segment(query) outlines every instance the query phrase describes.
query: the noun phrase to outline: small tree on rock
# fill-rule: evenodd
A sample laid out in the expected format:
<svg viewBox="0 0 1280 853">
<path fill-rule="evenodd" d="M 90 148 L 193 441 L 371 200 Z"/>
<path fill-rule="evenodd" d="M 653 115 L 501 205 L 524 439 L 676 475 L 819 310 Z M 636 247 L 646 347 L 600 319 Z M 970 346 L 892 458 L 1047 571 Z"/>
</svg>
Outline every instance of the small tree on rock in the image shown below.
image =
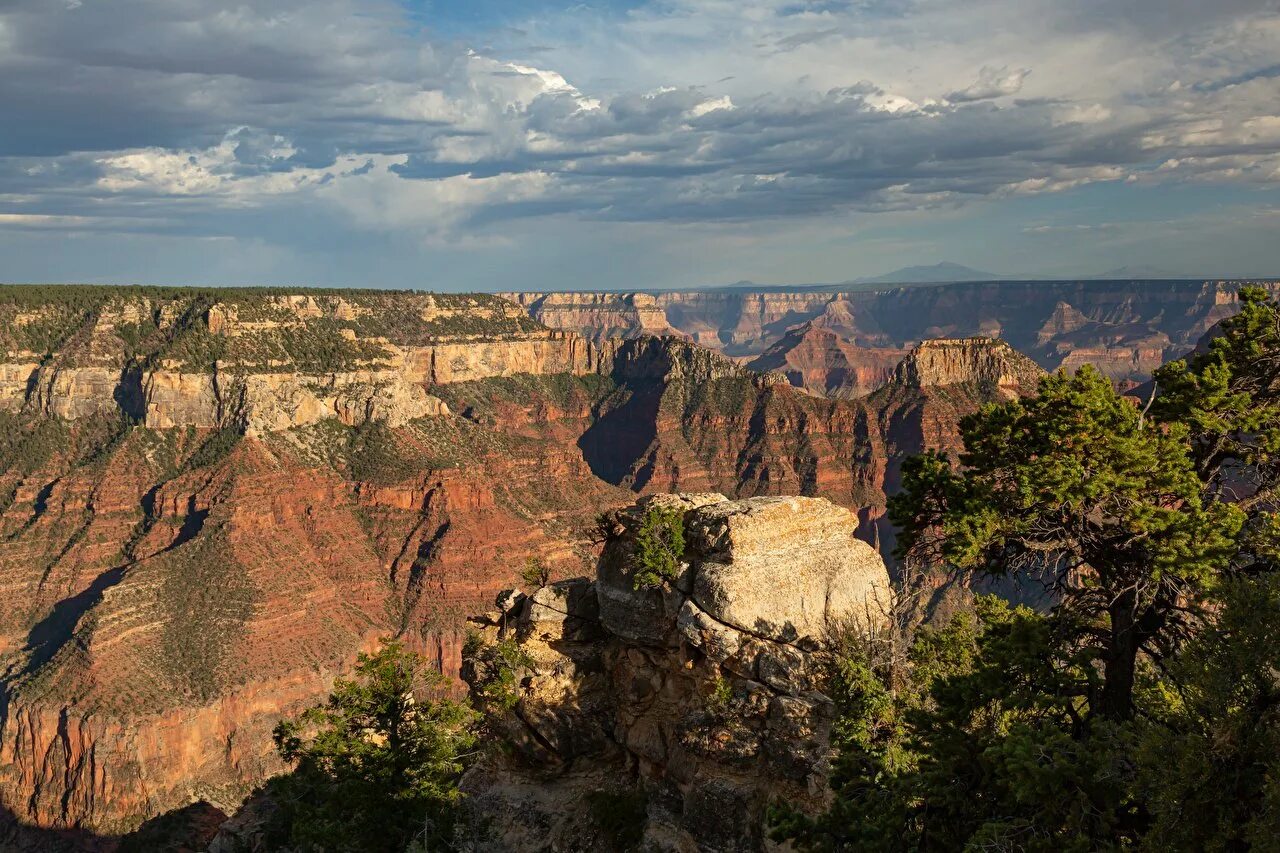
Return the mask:
<svg viewBox="0 0 1280 853">
<path fill-rule="evenodd" d="M 663 507 L 653 503 L 645 510 L 635 541 L 635 561 L 633 582 L 636 589 L 656 587 L 674 580 L 679 573 L 685 550 L 684 531 L 684 512 L 676 507 Z"/>
</svg>

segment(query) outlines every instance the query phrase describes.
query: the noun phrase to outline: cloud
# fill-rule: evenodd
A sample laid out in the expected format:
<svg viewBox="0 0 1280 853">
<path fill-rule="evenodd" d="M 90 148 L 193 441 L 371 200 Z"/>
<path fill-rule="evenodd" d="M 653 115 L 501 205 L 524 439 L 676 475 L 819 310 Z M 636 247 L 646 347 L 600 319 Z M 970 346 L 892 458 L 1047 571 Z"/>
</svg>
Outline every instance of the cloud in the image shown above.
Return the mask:
<svg viewBox="0 0 1280 853">
<path fill-rule="evenodd" d="M 739 228 L 768 222 L 823 223 L 835 217 L 951 210 L 975 202 L 1044 197 L 1098 185 L 1280 188 L 1280 79 L 1273 60 L 1280 50 L 1280 16 L 1273 4 L 1228 0 L 1215 4 L 1154 0 L 860 0 L 854 3 L 777 0 L 675 0 L 637 5 L 624 15 L 585 8 L 561 15 L 544 10 L 525 24 L 498 32 L 491 50 L 435 34 L 429 21 L 381 0 L 245 0 L 232 6 L 177 0 L 118 0 L 110 4 L 12 0 L 0 7 L 0 229 L 136 228 L 139 232 L 238 235 L 307 248 L 346 232 L 404 238 L 415 245 L 512 240 L 544 221 L 648 223 Z"/>
<path fill-rule="evenodd" d="M 1031 72 L 1030 68 L 1010 69 L 1006 66 L 998 68 L 991 66 L 983 66 L 976 81 L 963 89 L 951 93 L 946 96 L 951 102 L 964 103 L 985 100 L 1016 94 L 1022 90 L 1024 81 Z"/>
<path fill-rule="evenodd" d="M 779 51 L 787 51 L 819 42 L 840 32 L 838 28 L 832 28 L 794 33 L 778 39 L 773 46 Z"/>
</svg>

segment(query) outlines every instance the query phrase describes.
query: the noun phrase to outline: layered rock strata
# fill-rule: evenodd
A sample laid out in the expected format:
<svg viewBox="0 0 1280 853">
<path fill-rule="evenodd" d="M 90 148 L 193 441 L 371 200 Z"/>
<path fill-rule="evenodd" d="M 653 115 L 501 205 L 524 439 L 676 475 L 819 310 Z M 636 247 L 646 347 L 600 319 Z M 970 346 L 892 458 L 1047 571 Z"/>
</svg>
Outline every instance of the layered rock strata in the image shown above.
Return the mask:
<svg viewBox="0 0 1280 853">
<path fill-rule="evenodd" d="M 1047 371 L 1091 362 L 1122 385 L 1144 381 L 1155 367 L 1188 352 L 1203 333 L 1235 310 L 1235 295 L 1243 282 L 1131 281 L 1013 281 L 922 286 L 845 289 L 838 287 L 753 290 L 742 288 L 636 294 L 508 294 L 551 327 L 570 329 L 597 340 L 615 336 L 631 336 L 667 326 L 704 346 L 719 349 L 729 355 L 756 358 L 759 368 L 784 371 L 792 382 L 818 395 L 857 396 L 873 388 L 876 371 L 886 367 L 882 351 L 903 351 L 926 339 L 981 336 L 1000 337 L 1035 359 Z M 572 301 L 573 311 L 561 311 L 561 302 Z M 1260 282 L 1275 291 L 1280 282 Z"/>
<path fill-rule="evenodd" d="M 596 479 L 575 446 L 609 363 L 603 350 L 570 333 L 546 330 L 499 298 L 419 294 L 163 290 L 122 288 L 0 289 L 0 340 L 6 351 L 0 386 L 0 596 L 12 605 L 0 609 L 0 804 L 24 824 L 115 832 L 200 796 L 232 810 L 246 791 L 279 768 L 269 733 L 281 716 L 317 699 L 360 651 L 382 636 L 402 633 L 451 673 L 457 673 L 463 615 L 517 577 L 525 560 L 538 556 L 555 570 L 581 564 L 590 546 L 581 532 L 593 512 L 626 499 L 624 493 Z M 465 417 L 482 386 L 525 383 L 529 422 L 483 426 Z"/>
<path fill-rule="evenodd" d="M 873 550 L 855 538 L 856 516 L 819 498 L 756 498 L 732 502 L 717 494 L 657 495 L 612 515 L 596 578 L 564 581 L 527 596 L 501 596 L 504 611 L 476 621 L 487 643 L 516 640 L 526 671 L 504 728 L 514 754 L 487 760 L 464 780 L 488 850 L 609 850 L 593 800 L 638 802 L 633 818 L 648 850 L 756 851 L 774 848 L 765 835 L 764 811 L 772 801 L 815 810 L 824 800 L 833 709 L 820 689 L 814 655 L 834 632 L 871 628 L 883 622 L 892 598 L 885 566 Z M 646 511 L 654 506 L 682 510 L 687 547 L 679 576 L 659 589 L 636 588 L 636 532 Z M 483 647 L 468 675 L 479 685 L 489 674 Z"/>
<path fill-rule="evenodd" d="M 1032 392 L 1044 372 L 1030 359 L 1017 352 L 1005 342 L 990 338 L 977 337 L 962 339 L 937 339 L 924 342 L 912 350 L 896 367 L 893 374 L 894 385 L 919 389 L 966 385 L 990 388 L 996 396 L 1010 399 Z"/>
<path fill-rule="evenodd" d="M 792 330 L 760 356 L 747 363 L 752 369 L 782 373 L 795 386 L 826 397 L 855 399 L 863 397 L 880 387 L 891 377 L 894 369 L 907 352 L 903 349 L 889 346 L 877 347 L 861 345 L 848 341 L 832 330 L 811 324 L 805 324 Z"/>
<path fill-rule="evenodd" d="M 680 335 L 685 334 L 672 326 L 655 295 L 643 293 L 618 294 L 567 292 L 566 293 L 534 294 L 511 293 L 504 296 L 519 305 L 540 321 L 552 328 L 574 330 L 597 342 L 618 337 Z"/>
<path fill-rule="evenodd" d="M 398 426 L 416 418 L 446 413 L 441 401 L 424 390 L 429 386 L 524 374 L 597 373 L 608 357 L 603 350 L 573 334 L 541 328 L 508 302 L 493 297 L 414 294 L 331 295 L 327 294 L 266 295 L 242 291 L 190 296 L 181 291 L 169 296 L 104 289 L 87 293 L 83 305 L 32 306 L 0 300 L 0 320 L 11 326 L 0 371 L 0 409 L 27 410 L 68 419 L 120 411 L 152 428 L 219 428 L 232 424 L 255 436 L 336 418 L 349 425 L 377 419 Z"/>
</svg>

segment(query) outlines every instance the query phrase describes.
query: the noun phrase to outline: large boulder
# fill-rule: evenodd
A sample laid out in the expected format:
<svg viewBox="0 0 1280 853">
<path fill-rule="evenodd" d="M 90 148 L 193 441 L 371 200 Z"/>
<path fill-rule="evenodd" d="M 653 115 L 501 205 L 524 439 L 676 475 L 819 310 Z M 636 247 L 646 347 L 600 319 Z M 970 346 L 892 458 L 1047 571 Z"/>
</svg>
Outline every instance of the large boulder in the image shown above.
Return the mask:
<svg viewBox="0 0 1280 853">
<path fill-rule="evenodd" d="M 642 499 L 633 506 L 608 514 L 605 546 L 598 564 L 596 585 L 601 622 L 612 635 L 637 644 L 661 646 L 674 645 L 676 638 L 674 630 L 676 620 L 684 601 L 684 593 L 691 588 L 688 563 L 684 563 L 682 574 L 671 587 L 638 588 L 635 581 L 635 540 L 644 516 L 652 508 L 675 508 L 685 513 L 686 519 L 699 508 L 727 502 L 725 495 L 715 493 L 653 495 Z"/>
<path fill-rule="evenodd" d="M 887 618 L 892 596 L 886 567 L 875 549 L 854 537 L 859 519 L 851 512 L 819 497 L 759 497 L 701 507 L 687 519 L 687 549 L 695 555 L 692 601 L 712 619 L 748 633 L 784 643 L 821 639 L 829 630 L 846 622 L 877 623 Z"/>
<path fill-rule="evenodd" d="M 820 497 L 760 497 L 731 501 L 719 494 L 654 495 L 610 516 L 611 530 L 599 566 L 597 585 L 602 623 L 613 635 L 644 645 L 671 646 L 700 632 L 712 637 L 718 650 L 733 644 L 732 631 L 785 643 L 818 642 L 831 629 L 852 621 L 868 625 L 887 619 L 892 594 L 887 570 L 876 550 L 856 538 L 857 515 Z M 635 581 L 635 538 L 645 514 L 653 507 L 676 508 L 684 512 L 685 552 L 680 574 L 669 584 L 654 588 L 637 588 Z"/>
</svg>

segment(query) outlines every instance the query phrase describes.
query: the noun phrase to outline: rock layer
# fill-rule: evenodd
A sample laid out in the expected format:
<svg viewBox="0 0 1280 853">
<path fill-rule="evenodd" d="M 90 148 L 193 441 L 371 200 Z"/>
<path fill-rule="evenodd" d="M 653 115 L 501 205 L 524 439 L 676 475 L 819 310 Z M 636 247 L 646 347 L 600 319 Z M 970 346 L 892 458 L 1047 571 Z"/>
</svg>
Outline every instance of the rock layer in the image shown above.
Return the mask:
<svg viewBox="0 0 1280 853">
<path fill-rule="evenodd" d="M 920 389 L 962 385 L 971 385 L 990 388 L 995 394 L 1009 399 L 1031 392 L 1044 372 L 1030 359 L 1017 352 L 1005 342 L 989 338 L 978 337 L 962 339 L 937 339 L 924 342 L 912 350 L 896 367 L 893 374 L 893 382 L 900 386 Z"/>
<path fill-rule="evenodd" d="M 87 291 L 82 304 L 44 306 L 23 304 L 23 290 L 0 294 L 0 320 L 11 326 L 0 371 L 0 405 L 9 411 L 28 410 L 68 419 L 119 411 L 159 430 L 177 427 L 219 428 L 233 424 L 252 435 L 275 432 L 335 418 L 349 424 L 379 419 L 397 426 L 416 418 L 445 413 L 440 401 L 423 391 L 428 386 L 524 374 L 594 374 L 607 361 L 607 352 L 572 334 L 539 328 L 512 305 L 494 297 L 417 294 L 271 295 L 232 290 L 209 293 L 178 291 L 162 295 L 105 288 Z"/>
<path fill-rule="evenodd" d="M 818 394 L 856 397 L 872 389 L 876 371 L 888 367 L 881 351 L 904 351 L 926 339 L 983 336 L 1002 338 L 1047 370 L 1093 363 L 1119 383 L 1143 382 L 1157 365 L 1185 354 L 1208 329 L 1235 310 L 1235 295 L 1242 282 L 1130 281 L 1009 281 L 848 290 L 839 287 L 754 290 L 742 288 L 636 294 L 508 294 L 537 318 L 551 327 L 570 329 L 597 340 L 668 327 L 700 344 L 732 355 L 757 358 L 756 367 L 785 372 L 792 383 Z M 573 302 L 574 311 L 560 310 L 565 299 Z M 1280 282 L 1261 282 L 1274 290 Z"/>
<path fill-rule="evenodd" d="M 787 332 L 785 336 L 762 354 L 748 363 L 752 369 L 777 372 L 785 375 L 791 384 L 823 396 L 854 399 L 865 396 L 885 383 L 907 351 L 897 347 L 860 345 L 842 338 L 838 332 L 809 323 Z"/>
</svg>

